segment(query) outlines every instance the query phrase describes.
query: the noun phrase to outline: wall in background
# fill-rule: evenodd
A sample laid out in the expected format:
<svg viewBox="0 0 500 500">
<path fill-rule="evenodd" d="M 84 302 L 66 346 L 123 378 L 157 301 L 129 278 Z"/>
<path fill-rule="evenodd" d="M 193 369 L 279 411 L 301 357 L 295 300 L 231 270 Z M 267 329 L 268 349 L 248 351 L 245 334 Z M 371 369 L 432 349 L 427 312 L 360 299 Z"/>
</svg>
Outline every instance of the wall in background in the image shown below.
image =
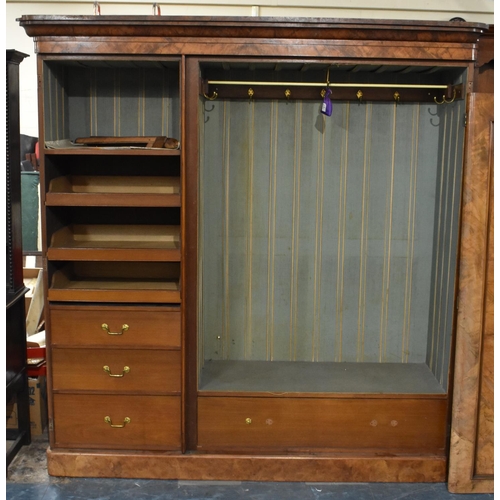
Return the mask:
<svg viewBox="0 0 500 500">
<path fill-rule="evenodd" d="M 460 17 L 470 22 L 494 23 L 494 0 L 443 0 L 436 2 L 429 0 L 380 0 L 376 1 L 362 0 L 185 0 L 181 3 L 163 3 L 159 0 L 162 15 L 235 16 L 316 17 L 346 18 L 403 19 L 447 21 L 455 17 Z M 36 61 L 33 40 L 27 36 L 16 20 L 23 15 L 93 15 L 93 1 L 82 1 L 54 0 L 50 2 L 18 1 L 6 1 L 6 48 L 15 49 L 30 55 L 20 67 L 21 119 L 21 133 L 33 136 L 38 136 L 36 80 Z M 138 2 L 134 0 L 100 1 L 102 15 L 152 15 L 152 2 Z"/>
</svg>

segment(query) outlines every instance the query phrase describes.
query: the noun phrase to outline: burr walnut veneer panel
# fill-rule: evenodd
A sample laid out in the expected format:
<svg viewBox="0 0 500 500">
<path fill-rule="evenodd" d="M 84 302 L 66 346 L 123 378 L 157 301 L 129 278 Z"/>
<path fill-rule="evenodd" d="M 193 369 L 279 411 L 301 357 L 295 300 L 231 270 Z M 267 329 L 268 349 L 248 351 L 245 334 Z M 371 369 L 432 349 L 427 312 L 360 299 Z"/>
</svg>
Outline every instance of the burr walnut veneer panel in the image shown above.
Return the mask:
<svg viewBox="0 0 500 500">
<path fill-rule="evenodd" d="M 48 473 L 53 476 L 131 478 L 170 479 L 191 480 L 189 479 L 238 481 L 242 480 L 263 481 L 341 482 L 443 482 L 446 477 L 446 458 L 433 456 L 425 457 L 412 455 L 401 457 L 366 455 L 327 454 L 323 456 L 313 455 L 255 455 L 241 454 L 237 455 L 211 454 L 175 454 L 139 452 L 133 453 L 62 450 L 48 449 Z"/>
<path fill-rule="evenodd" d="M 493 213 L 493 96 L 489 94 L 474 94 L 469 97 L 469 121 L 464 179 L 463 226 L 461 244 L 460 280 L 457 319 L 456 357 L 452 417 L 449 486 L 451 492 L 493 492 L 493 431 L 492 427 L 493 415 L 493 298 L 492 294 L 493 220 L 488 213 Z"/>
</svg>

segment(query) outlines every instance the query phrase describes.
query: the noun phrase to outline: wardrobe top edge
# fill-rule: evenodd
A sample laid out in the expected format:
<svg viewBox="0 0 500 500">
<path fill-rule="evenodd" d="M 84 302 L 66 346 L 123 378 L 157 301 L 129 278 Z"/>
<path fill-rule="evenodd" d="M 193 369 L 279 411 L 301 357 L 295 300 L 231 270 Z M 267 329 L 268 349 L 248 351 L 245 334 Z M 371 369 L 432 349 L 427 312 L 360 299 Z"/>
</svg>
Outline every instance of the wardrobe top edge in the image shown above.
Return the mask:
<svg viewBox="0 0 500 500">
<path fill-rule="evenodd" d="M 25 15 L 17 19 L 21 26 L 29 25 L 46 24 L 67 25 L 90 24 L 96 26 L 113 24 L 120 25 L 125 23 L 130 24 L 149 26 L 215 26 L 232 26 L 243 25 L 247 27 L 264 27 L 272 25 L 276 28 L 293 26 L 297 27 L 334 28 L 347 28 L 351 27 L 372 28 L 381 28 L 385 27 L 407 29 L 439 29 L 465 31 L 487 31 L 491 26 L 487 24 L 457 21 L 429 21 L 407 20 L 361 19 L 310 17 L 264 17 L 242 16 L 238 17 L 228 16 L 194 16 L 112 15 L 86 16 L 74 15 Z"/>
</svg>

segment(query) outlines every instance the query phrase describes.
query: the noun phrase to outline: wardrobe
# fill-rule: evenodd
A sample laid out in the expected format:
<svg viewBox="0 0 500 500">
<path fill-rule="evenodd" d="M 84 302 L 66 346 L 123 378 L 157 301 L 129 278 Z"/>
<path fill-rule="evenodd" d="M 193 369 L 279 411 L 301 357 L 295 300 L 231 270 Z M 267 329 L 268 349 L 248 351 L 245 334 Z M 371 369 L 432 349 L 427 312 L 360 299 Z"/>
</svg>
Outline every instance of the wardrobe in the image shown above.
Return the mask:
<svg viewBox="0 0 500 500">
<path fill-rule="evenodd" d="M 134 16 L 24 16 L 18 21 L 34 40 L 38 59 L 41 184 L 49 376 L 49 474 L 63 476 L 292 481 L 446 481 L 449 461 L 461 439 L 449 441 L 462 415 L 455 406 L 467 381 L 456 364 L 466 343 L 472 340 L 485 360 L 493 340 L 482 342 L 486 272 L 489 215 L 493 203 L 491 149 L 476 146 L 491 141 L 490 92 L 477 92 L 482 39 L 492 34 L 487 25 L 470 23 L 327 19 Z M 489 491 L 488 474 L 470 472 L 466 484 L 449 488 Z"/>
</svg>

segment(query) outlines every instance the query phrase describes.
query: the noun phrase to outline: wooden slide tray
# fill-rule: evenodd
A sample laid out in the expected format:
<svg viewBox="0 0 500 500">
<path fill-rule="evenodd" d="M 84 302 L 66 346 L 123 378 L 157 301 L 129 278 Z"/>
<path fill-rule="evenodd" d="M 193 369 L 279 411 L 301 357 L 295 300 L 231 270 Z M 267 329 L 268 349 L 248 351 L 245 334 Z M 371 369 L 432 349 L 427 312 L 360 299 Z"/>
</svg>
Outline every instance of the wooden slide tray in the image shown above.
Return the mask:
<svg viewBox="0 0 500 500">
<path fill-rule="evenodd" d="M 136 261 L 180 261 L 181 257 L 180 240 L 180 226 L 146 225 L 83 225 L 73 224 L 65 227 L 54 233 L 47 254 L 49 260 L 61 260 L 66 261 L 85 260 Z"/>
<path fill-rule="evenodd" d="M 175 280 L 128 279 L 97 278 L 93 279 L 82 277 L 73 277 L 69 279 L 62 275 L 62 273 L 56 272 L 48 292 L 48 301 L 70 301 L 83 302 L 152 303 L 180 303 L 180 289 L 179 282 Z"/>
<path fill-rule="evenodd" d="M 165 136 L 126 136 L 122 137 L 108 136 L 92 136 L 75 139 L 75 143 L 89 146 L 100 147 L 135 147 L 154 148 L 177 149 L 179 148 L 179 141 L 173 138 L 169 138 Z"/>
<path fill-rule="evenodd" d="M 181 206 L 180 187 L 180 177 L 157 176 L 62 176 L 54 179 L 50 182 L 49 191 L 46 195 L 46 205 L 51 206 L 110 206 L 155 207 L 177 207 Z"/>
<path fill-rule="evenodd" d="M 152 303 L 180 303 L 180 264 L 176 262 L 129 262 L 75 261 L 55 271 L 52 277 L 48 293 L 48 301 L 95 302 Z"/>
</svg>

